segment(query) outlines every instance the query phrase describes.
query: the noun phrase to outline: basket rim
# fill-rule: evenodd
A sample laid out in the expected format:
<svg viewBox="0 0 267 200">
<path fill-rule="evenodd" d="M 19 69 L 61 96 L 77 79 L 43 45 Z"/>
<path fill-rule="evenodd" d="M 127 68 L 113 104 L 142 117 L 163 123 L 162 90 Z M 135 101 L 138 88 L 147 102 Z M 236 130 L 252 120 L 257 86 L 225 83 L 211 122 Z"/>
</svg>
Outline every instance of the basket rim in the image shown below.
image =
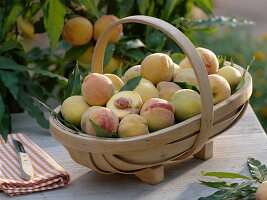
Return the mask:
<svg viewBox="0 0 267 200">
<path fill-rule="evenodd" d="M 71 129 L 63 125 L 54 115 L 50 115 L 49 120 L 50 124 L 50 128 L 52 123 L 53 123 L 60 132 L 74 138 L 87 140 L 88 141 L 106 143 L 112 143 L 115 145 L 121 143 L 133 142 L 137 142 L 141 140 L 148 140 L 153 137 L 175 129 L 179 129 L 179 127 L 183 126 L 183 125 L 191 123 L 193 121 L 200 120 L 201 118 L 201 112 L 200 114 L 166 128 L 143 135 L 133 137 L 117 138 L 109 138 L 93 136 L 83 133 L 78 133 Z M 221 108 L 226 106 L 227 104 L 232 102 L 232 101 L 240 96 L 250 87 L 252 88 L 252 78 L 249 72 L 246 72 L 245 78 L 245 82 L 244 86 L 237 91 L 228 98 L 221 102 L 213 106 L 213 111 L 215 111 Z M 234 64 L 234 67 L 240 71 L 242 73 L 245 69 L 236 64 Z M 60 110 L 60 104 L 54 111 L 58 113 Z M 227 61 L 226 60 L 225 64 L 228 65 L 231 63 Z M 248 100 L 251 94 L 251 91 L 250 93 L 247 100 Z M 243 104 L 242 102 L 241 105 Z"/>
</svg>

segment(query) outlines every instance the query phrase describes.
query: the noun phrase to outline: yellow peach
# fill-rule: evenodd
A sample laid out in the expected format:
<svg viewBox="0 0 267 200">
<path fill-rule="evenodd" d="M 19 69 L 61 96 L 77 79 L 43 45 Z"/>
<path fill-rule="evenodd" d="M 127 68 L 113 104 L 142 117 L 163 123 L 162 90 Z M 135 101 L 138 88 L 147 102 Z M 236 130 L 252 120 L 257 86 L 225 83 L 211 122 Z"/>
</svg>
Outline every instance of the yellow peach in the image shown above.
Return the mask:
<svg viewBox="0 0 267 200">
<path fill-rule="evenodd" d="M 217 73 L 219 75 L 225 78 L 226 79 L 230 86 L 232 91 L 234 91 L 238 85 L 241 80 L 242 76 L 242 75 L 239 70 L 238 70 L 235 68 L 231 66 L 225 66 L 221 68 L 220 68 Z"/>
<path fill-rule="evenodd" d="M 86 76 L 84 79 L 82 86 L 82 94 L 84 99 L 89 105 L 100 106 L 105 105 L 108 101 L 113 95 L 114 93 L 114 89 L 111 80 L 105 76 L 101 74 L 96 73 L 92 73 L 92 74 Z"/>
<path fill-rule="evenodd" d="M 115 114 L 120 120 L 126 116 L 130 114 L 135 114 L 139 113 L 140 110 L 142 105 L 142 100 L 138 93 L 137 93 L 133 91 L 121 91 L 123 92 L 119 92 L 112 96 L 110 99 L 107 103 L 106 107 L 113 111 Z"/>
<path fill-rule="evenodd" d="M 91 46 L 83 53 L 81 57 L 78 58 L 79 64 L 83 65 L 81 66 L 86 66 L 91 63 L 93 53 L 94 49 L 94 46 L 93 45 Z"/>
<path fill-rule="evenodd" d="M 69 122 L 76 126 L 79 126 L 80 124 L 81 118 L 84 111 L 89 108 L 89 106 L 84 100 L 82 96 L 71 96 L 64 100 L 61 107 L 61 113 L 64 119 Z"/>
<path fill-rule="evenodd" d="M 133 91 L 137 92 L 140 96 L 142 99 L 143 103 L 144 103 L 150 99 L 153 98 L 158 98 L 159 96 L 158 92 L 156 88 L 153 83 L 147 80 L 142 78 L 139 84 Z"/>
<path fill-rule="evenodd" d="M 141 65 L 137 65 L 135 66 L 134 66 L 130 68 L 125 72 L 123 77 L 122 78 L 123 82 L 126 83 L 130 80 L 136 77 L 141 75 L 140 69 Z"/>
<path fill-rule="evenodd" d="M 149 133 L 148 126 L 145 118 L 137 114 L 129 114 L 121 120 L 120 125 L 119 123 L 118 133 L 120 137 L 130 137 L 134 136 L 143 135 Z"/>
<path fill-rule="evenodd" d="M 124 85 L 123 81 L 118 76 L 114 74 L 104 74 L 104 76 L 108 77 L 112 82 L 113 86 L 115 91 L 119 91 Z"/>
<path fill-rule="evenodd" d="M 107 65 L 105 66 L 104 67 L 104 73 L 113 73 L 117 70 L 118 70 L 121 65 L 121 61 L 115 58 L 111 57 L 111 58 Z"/>
<path fill-rule="evenodd" d="M 256 200 L 266 200 L 267 198 L 267 181 L 264 181 L 264 182 L 260 184 L 256 192 L 255 197 Z"/>
<path fill-rule="evenodd" d="M 167 55 L 162 53 L 155 53 L 148 56 L 143 60 L 141 64 L 141 69 L 140 67 L 142 77 L 150 81 L 155 85 L 162 81 L 169 81 L 172 79 L 173 75 L 173 70 L 174 72 L 173 66 L 173 62 L 171 58 Z"/>
<path fill-rule="evenodd" d="M 94 25 L 94 39 L 97 40 L 102 32 L 112 23 L 117 21 L 119 19 L 116 16 L 112 15 L 104 15 L 97 20 Z M 122 29 L 123 29 L 122 25 L 117 25 L 119 26 L 114 27 L 114 29 L 113 29 L 108 37 L 109 37 L 109 42 L 114 43 L 118 42 L 122 34 Z"/>
<path fill-rule="evenodd" d="M 159 97 L 168 101 L 170 100 L 174 93 L 183 88 L 181 88 L 181 87 L 176 84 L 172 82 L 168 82 L 164 81 L 162 82 L 161 82 L 157 84 L 157 88 L 159 93 Z"/>
<path fill-rule="evenodd" d="M 192 85 L 197 87 L 197 80 L 193 69 L 191 68 L 184 68 L 182 69 L 176 73 L 174 75 L 173 81 L 176 82 L 185 82 L 190 85 Z"/>
<path fill-rule="evenodd" d="M 150 131 L 156 131 L 173 125 L 174 123 L 174 110 L 173 105 L 169 102 L 163 99 L 155 98 L 151 98 L 153 99 L 148 100 L 142 107 L 140 114 L 142 116 L 147 120 L 148 126 Z"/>
<path fill-rule="evenodd" d="M 87 19 L 83 17 L 74 17 L 76 18 L 69 19 L 65 24 L 63 28 L 62 35 L 63 39 L 74 46 L 83 45 L 89 42 L 91 39 L 93 35 L 93 26 L 91 22 Z"/>
</svg>

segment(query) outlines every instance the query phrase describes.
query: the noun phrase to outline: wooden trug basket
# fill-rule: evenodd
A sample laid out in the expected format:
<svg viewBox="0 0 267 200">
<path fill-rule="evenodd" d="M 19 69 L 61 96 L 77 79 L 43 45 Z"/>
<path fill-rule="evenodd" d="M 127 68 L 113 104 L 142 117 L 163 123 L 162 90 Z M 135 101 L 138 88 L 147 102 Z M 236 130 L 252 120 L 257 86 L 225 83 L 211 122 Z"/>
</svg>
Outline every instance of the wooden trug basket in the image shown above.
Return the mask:
<svg viewBox="0 0 267 200">
<path fill-rule="evenodd" d="M 97 42 L 94 52 L 92 62 L 92 72 L 103 73 L 103 58 L 108 39 L 108 36 L 115 26 L 126 23 L 139 23 L 151 26 L 163 32 L 171 38 L 184 52 L 191 62 L 198 81 L 202 105 L 202 113 L 175 125 L 149 134 L 128 138 L 103 138 L 77 133 L 63 125 L 54 115 L 50 116 L 50 130 L 53 137 L 58 141 L 63 144 L 68 151 L 73 160 L 82 165 L 104 174 L 116 173 L 127 174 L 135 174 L 141 181 L 151 184 L 156 184 L 164 180 L 164 165 L 176 163 L 191 156 L 194 156 L 203 159 L 208 159 L 212 157 L 213 153 L 213 146 L 212 139 L 216 136 L 222 133 L 234 125 L 242 116 L 245 111 L 252 92 L 252 79 L 249 73 L 246 73 L 244 87 L 237 91 L 227 99 L 213 107 L 212 93 L 204 63 L 195 48 L 186 36 L 176 28 L 163 20 L 147 16 L 138 15 L 124 18 L 117 21 L 110 25 L 101 35 Z M 235 65 L 237 69 L 243 72 L 243 68 Z M 56 112 L 60 112 L 60 107 L 57 107 Z"/>
</svg>

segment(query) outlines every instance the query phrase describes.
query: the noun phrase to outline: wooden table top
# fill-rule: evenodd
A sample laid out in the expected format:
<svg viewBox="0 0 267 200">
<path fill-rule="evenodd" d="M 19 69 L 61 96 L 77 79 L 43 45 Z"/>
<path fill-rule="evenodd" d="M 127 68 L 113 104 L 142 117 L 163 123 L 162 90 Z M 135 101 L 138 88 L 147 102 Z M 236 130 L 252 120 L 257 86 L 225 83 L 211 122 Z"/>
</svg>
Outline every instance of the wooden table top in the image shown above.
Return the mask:
<svg viewBox="0 0 267 200">
<path fill-rule="evenodd" d="M 168 167 L 165 171 L 165 181 L 159 184 L 154 186 L 143 183 L 137 179 L 134 175 L 123 175 L 119 174 L 103 175 L 75 163 L 70 157 L 64 147 L 52 138 L 48 130 L 40 128 L 32 118 L 25 114 L 15 114 L 12 116 L 13 124 L 13 132 L 20 132 L 25 133 L 46 152 L 71 175 L 71 181 L 69 185 L 64 187 L 48 191 L 10 197 L 0 191 L 0 200 L 10 199 L 23 200 L 56 200 L 60 199 L 69 200 L 75 199 L 98 200 L 106 199 L 113 200 L 121 199 L 160 200 L 194 200 L 200 197 L 210 195 L 216 190 L 200 184 L 197 180 L 201 178 L 201 171 L 220 171 L 240 173 L 245 175 L 249 175 L 246 164 L 247 157 L 253 157 L 267 164 L 267 137 L 250 106 L 249 106 L 243 118 L 231 129 L 214 139 L 214 156 L 210 160 L 204 161 L 194 158 L 190 158 L 177 165 Z"/>
</svg>

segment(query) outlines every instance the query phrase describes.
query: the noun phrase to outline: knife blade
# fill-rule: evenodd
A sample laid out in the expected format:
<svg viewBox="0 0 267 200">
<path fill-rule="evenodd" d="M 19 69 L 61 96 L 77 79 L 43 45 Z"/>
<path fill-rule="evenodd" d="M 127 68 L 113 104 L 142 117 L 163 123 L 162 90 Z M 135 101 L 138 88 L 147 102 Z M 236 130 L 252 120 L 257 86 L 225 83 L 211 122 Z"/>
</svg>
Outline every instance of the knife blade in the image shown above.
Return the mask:
<svg viewBox="0 0 267 200">
<path fill-rule="evenodd" d="M 19 159 L 20 167 L 20 171 L 23 178 L 24 179 L 28 181 L 31 180 L 34 175 L 34 172 L 32 164 L 30 159 L 28 155 L 25 150 L 24 146 L 23 145 L 20 141 L 13 139 L 13 143 L 17 151 Z"/>
</svg>

